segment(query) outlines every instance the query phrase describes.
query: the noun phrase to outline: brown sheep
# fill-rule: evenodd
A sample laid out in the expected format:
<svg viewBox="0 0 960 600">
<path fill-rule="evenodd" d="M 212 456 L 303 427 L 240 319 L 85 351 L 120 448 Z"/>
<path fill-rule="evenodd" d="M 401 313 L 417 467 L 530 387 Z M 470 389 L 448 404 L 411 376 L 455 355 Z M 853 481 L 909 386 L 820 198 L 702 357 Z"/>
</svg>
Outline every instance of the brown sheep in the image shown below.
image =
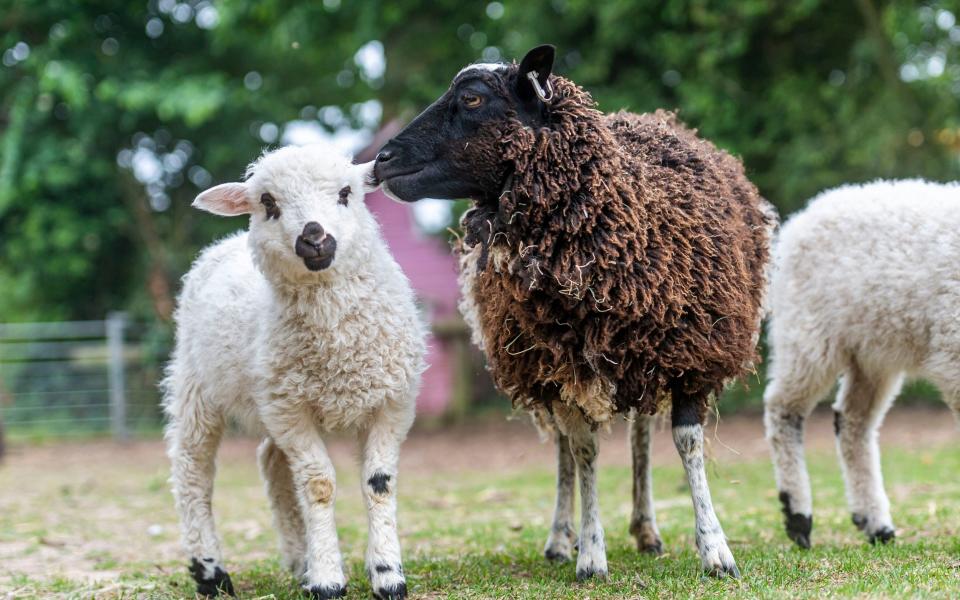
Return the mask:
<svg viewBox="0 0 960 600">
<path fill-rule="evenodd" d="M 774 213 L 745 175 L 740 161 L 700 138 L 668 112 L 602 114 L 586 91 L 567 79 L 552 75 L 553 46 L 532 49 L 520 64 L 472 64 L 457 74 L 449 90 L 382 149 L 374 173 L 389 194 L 407 202 L 426 197 L 469 197 L 475 202 L 461 220 L 466 235 L 456 248 L 461 260 L 462 310 L 486 356 L 496 385 L 518 406 L 534 412 L 538 422 L 557 429 L 559 465 L 557 508 L 545 552 L 549 559 L 570 559 L 577 539 L 572 526 L 574 464 L 579 471 L 582 508 L 577 579 L 606 574 L 607 566 L 595 484 L 596 429 L 618 414 L 633 411 L 634 512 L 630 528 L 641 549 L 659 553 L 662 545 L 655 522 L 650 485 L 649 443 L 651 418 L 667 400 L 672 404 L 673 437 L 686 469 L 695 507 L 697 544 L 704 568 L 715 575 L 740 575 L 712 506 L 703 464 L 703 425 L 711 398 L 729 381 L 750 371 L 755 363 Z"/>
</svg>

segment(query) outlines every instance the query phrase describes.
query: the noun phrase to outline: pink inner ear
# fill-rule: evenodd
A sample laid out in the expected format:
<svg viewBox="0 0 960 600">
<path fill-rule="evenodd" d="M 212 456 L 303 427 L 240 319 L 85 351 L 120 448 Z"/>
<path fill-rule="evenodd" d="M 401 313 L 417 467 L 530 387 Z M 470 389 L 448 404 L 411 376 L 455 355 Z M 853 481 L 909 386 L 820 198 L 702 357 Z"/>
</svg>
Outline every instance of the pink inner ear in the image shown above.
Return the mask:
<svg viewBox="0 0 960 600">
<path fill-rule="evenodd" d="M 194 207 L 222 216 L 232 216 L 250 213 L 252 209 L 247 194 L 246 184 L 233 182 L 218 185 L 203 192 L 197 196 L 193 203 Z"/>
</svg>

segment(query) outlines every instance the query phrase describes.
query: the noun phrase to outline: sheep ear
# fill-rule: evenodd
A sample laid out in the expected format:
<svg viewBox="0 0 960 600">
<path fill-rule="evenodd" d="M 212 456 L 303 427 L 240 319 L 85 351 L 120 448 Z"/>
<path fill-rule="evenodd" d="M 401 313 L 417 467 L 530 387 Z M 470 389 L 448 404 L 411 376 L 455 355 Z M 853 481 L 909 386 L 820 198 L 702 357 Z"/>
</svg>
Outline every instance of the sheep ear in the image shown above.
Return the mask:
<svg viewBox="0 0 960 600">
<path fill-rule="evenodd" d="M 531 72 L 536 72 L 536 79 L 542 88 L 546 89 L 547 81 L 552 71 L 555 55 L 555 46 L 548 44 L 535 47 L 526 53 L 519 66 L 517 82 L 517 93 L 523 101 L 531 101 L 537 97 L 534 87 L 527 75 Z"/>
<path fill-rule="evenodd" d="M 221 216 L 233 216 L 252 213 L 252 208 L 247 193 L 247 185 L 234 182 L 221 184 L 207 190 L 198 195 L 191 206 Z"/>
</svg>

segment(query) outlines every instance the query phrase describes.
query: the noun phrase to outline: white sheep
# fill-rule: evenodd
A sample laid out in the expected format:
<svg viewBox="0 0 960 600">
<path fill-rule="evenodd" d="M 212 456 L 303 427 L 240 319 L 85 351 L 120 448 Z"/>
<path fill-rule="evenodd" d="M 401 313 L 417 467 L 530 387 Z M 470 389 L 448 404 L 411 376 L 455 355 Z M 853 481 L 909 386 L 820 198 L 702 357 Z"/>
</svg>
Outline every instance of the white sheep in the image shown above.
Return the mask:
<svg viewBox="0 0 960 600">
<path fill-rule="evenodd" d="M 836 439 L 854 524 L 864 532 L 871 543 L 889 541 L 896 535 L 882 481 L 877 431 L 905 376 L 921 376 L 937 384 L 949 406 L 960 410 L 960 185 L 907 180 L 847 186 L 823 192 L 803 211 L 791 218 L 779 234 L 770 296 L 772 365 L 765 395 L 765 419 L 788 536 L 802 547 L 809 547 L 812 518 L 810 483 L 803 455 L 803 422 L 839 376 L 843 375 L 834 406 Z"/>
<path fill-rule="evenodd" d="M 345 595 L 346 583 L 334 520 L 335 472 L 321 437 L 325 431 L 355 431 L 362 445 L 362 492 L 370 522 L 366 566 L 373 592 L 380 599 L 399 599 L 407 595 L 396 525 L 396 492 L 399 449 L 414 419 L 415 399 L 424 362 L 424 333 L 410 285 L 391 255 L 362 199 L 371 165 L 354 165 L 330 146 L 286 147 L 264 155 L 248 169 L 245 182 L 221 184 L 198 195 L 193 206 L 222 216 L 251 214 L 249 228 L 204 250 L 186 276 L 176 315 L 177 341 L 164 383 L 168 449 L 172 464 L 172 483 L 190 568 L 201 594 L 233 593 L 224 564 L 211 510 L 216 451 L 227 420 L 236 420 L 264 437 L 257 454 L 277 527 L 284 562 L 314 598 L 336 598 Z"/>
</svg>

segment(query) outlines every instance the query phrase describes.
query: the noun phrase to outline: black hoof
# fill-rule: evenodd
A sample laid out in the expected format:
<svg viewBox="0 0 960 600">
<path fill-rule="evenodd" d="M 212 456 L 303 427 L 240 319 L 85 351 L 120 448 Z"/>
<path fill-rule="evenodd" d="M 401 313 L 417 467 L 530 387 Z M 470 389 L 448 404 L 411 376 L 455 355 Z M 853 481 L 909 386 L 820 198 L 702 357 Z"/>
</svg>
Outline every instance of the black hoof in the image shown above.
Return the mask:
<svg viewBox="0 0 960 600">
<path fill-rule="evenodd" d="M 193 578 L 197 585 L 197 594 L 201 596 L 214 597 L 224 594 L 231 596 L 236 596 L 229 574 L 217 565 L 214 569 L 213 577 L 207 577 L 207 567 L 205 566 L 213 563 L 215 559 L 207 559 L 199 560 L 192 557 L 189 570 Z"/>
<path fill-rule="evenodd" d="M 305 590 L 309 595 L 312 600 L 328 600 L 346 597 L 347 587 L 336 584 L 328 586 L 318 585 L 305 588 Z"/>
<path fill-rule="evenodd" d="M 725 565 L 721 568 L 716 568 L 710 571 L 710 575 L 716 578 L 720 578 L 721 579 L 728 576 L 734 579 L 741 579 L 741 574 L 737 566 L 735 564 Z"/>
<path fill-rule="evenodd" d="M 544 553 L 545 558 L 550 562 L 559 563 L 569 562 L 572 558 L 571 556 L 551 549 L 547 549 Z"/>
<path fill-rule="evenodd" d="M 810 548 L 810 540 L 812 529 L 812 515 L 809 516 L 792 512 L 790 496 L 786 491 L 779 494 L 779 499 L 782 505 L 782 510 L 784 517 L 785 529 L 788 537 L 800 547 L 806 549 Z"/>
<path fill-rule="evenodd" d="M 644 545 L 639 548 L 641 552 L 659 556 L 663 554 L 663 547 L 662 542 L 659 538 L 653 543 Z"/>
<path fill-rule="evenodd" d="M 578 569 L 576 575 L 577 581 L 581 583 L 592 579 L 598 579 L 605 580 L 607 577 L 607 572 L 603 570 L 583 569 Z"/>
<path fill-rule="evenodd" d="M 796 533 L 788 531 L 788 535 L 796 544 L 800 548 L 805 549 L 809 549 L 811 545 L 809 534 L 801 533 Z"/>
<path fill-rule="evenodd" d="M 884 527 L 879 530 L 869 534 L 869 541 L 872 545 L 878 542 L 882 544 L 888 543 L 894 540 L 895 536 L 895 532 L 892 528 Z"/>
<path fill-rule="evenodd" d="M 404 581 L 394 585 L 382 587 L 374 590 L 373 593 L 374 597 L 378 600 L 404 600 L 407 596 L 407 587 Z"/>
</svg>

